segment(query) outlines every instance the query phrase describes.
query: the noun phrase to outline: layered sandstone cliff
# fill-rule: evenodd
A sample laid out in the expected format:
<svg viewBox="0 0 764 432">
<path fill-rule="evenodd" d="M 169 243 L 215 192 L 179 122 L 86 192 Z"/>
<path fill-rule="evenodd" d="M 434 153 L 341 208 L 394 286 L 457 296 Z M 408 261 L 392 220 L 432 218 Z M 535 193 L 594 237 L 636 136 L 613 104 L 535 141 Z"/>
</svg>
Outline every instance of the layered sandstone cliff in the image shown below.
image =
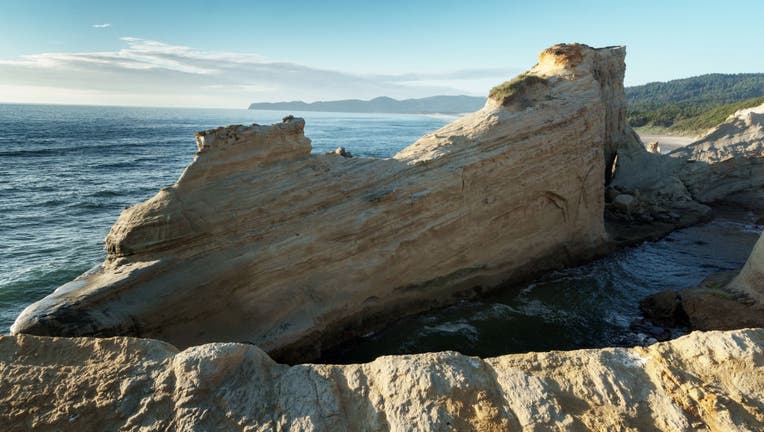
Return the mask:
<svg viewBox="0 0 764 432">
<path fill-rule="evenodd" d="M 424 137 L 390 159 L 353 158 L 311 154 L 310 140 L 303 135 L 304 120 L 286 118 L 284 123 L 267 126 L 231 126 L 199 133 L 197 156 L 176 183 L 149 200 L 124 211 L 106 239 L 108 257 L 100 268 L 63 286 L 22 313 L 11 330 L 15 333 L 75 336 L 133 335 L 163 339 L 182 347 L 212 341 L 244 341 L 256 344 L 281 359 L 300 360 L 331 344 L 406 313 L 442 305 L 547 269 L 581 260 L 600 252 L 606 240 L 603 224 L 603 201 L 606 164 L 629 131 L 624 122 L 625 100 L 622 87 L 625 49 L 621 47 L 595 49 L 582 45 L 559 45 L 541 52 L 539 64 L 490 98 L 484 108 Z"/>
<path fill-rule="evenodd" d="M 644 347 L 519 354 L 481 360 L 451 352 L 381 357 L 370 363 L 353 365 L 323 365 L 305 364 L 291 367 L 275 363 L 264 352 L 251 345 L 224 343 L 202 345 L 179 352 L 171 345 L 158 341 L 126 338 L 51 338 L 28 336 L 0 337 L 0 429 L 7 431 L 111 430 L 258 431 L 513 431 L 569 430 L 752 431 L 764 424 L 764 329 L 727 332 L 694 333 L 672 341 Z"/>
</svg>

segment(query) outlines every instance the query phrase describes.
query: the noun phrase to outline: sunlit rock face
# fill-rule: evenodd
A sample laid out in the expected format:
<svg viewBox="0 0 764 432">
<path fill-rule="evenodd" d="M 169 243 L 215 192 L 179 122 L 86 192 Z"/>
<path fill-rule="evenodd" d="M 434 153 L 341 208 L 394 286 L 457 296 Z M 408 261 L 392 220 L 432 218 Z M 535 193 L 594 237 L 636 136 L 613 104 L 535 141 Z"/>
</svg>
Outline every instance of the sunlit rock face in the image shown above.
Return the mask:
<svg viewBox="0 0 764 432">
<path fill-rule="evenodd" d="M 693 333 L 675 340 L 646 347 L 521 354 L 482 359 L 451 352 L 381 357 L 370 363 L 350 365 L 300 365 L 291 367 L 274 362 L 264 352 L 251 345 L 228 343 L 207 344 L 181 351 L 162 341 L 126 338 L 48 338 L 22 335 L 0 339 L 0 429 L 11 431 L 35 430 L 248 431 L 544 431 L 548 430 L 637 431 L 754 431 L 764 425 L 764 329 L 726 332 Z"/>
<path fill-rule="evenodd" d="M 736 278 L 732 281 L 731 286 L 734 290 L 738 290 L 744 293 L 757 303 L 762 314 L 761 322 L 764 324 L 764 235 L 762 235 L 755 245 L 746 263 Z"/>
<path fill-rule="evenodd" d="M 427 135 L 388 160 L 311 154 L 310 140 L 303 135 L 304 120 L 288 117 L 281 123 L 268 126 L 229 126 L 197 134 L 198 154 L 176 183 L 147 201 L 125 210 L 106 238 L 107 259 L 100 268 L 65 285 L 25 310 L 17 319 L 11 332 L 42 335 L 81 336 L 135 335 L 165 340 L 182 347 L 213 341 L 251 342 L 282 360 L 296 361 L 314 356 L 322 349 L 412 312 L 447 304 L 555 267 L 580 261 L 602 252 L 606 239 L 603 223 L 605 160 L 613 158 L 619 141 L 631 135 L 624 121 L 625 101 L 622 84 L 625 52 L 624 47 L 594 48 L 576 44 L 551 47 L 541 53 L 539 63 L 519 81 L 495 93 L 482 109 Z"/>
</svg>

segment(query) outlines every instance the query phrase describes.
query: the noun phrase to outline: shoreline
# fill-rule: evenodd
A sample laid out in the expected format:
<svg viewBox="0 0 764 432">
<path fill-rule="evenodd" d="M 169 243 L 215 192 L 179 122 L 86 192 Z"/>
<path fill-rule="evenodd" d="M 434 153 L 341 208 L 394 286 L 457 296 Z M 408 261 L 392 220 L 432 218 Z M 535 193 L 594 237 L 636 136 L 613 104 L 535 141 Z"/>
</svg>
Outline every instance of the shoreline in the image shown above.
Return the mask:
<svg viewBox="0 0 764 432">
<path fill-rule="evenodd" d="M 695 136 L 667 135 L 644 133 L 636 131 L 639 136 L 641 141 L 646 145 L 653 142 L 658 142 L 660 148 L 661 154 L 666 154 L 677 149 L 688 145 L 696 141 L 699 137 Z"/>
</svg>

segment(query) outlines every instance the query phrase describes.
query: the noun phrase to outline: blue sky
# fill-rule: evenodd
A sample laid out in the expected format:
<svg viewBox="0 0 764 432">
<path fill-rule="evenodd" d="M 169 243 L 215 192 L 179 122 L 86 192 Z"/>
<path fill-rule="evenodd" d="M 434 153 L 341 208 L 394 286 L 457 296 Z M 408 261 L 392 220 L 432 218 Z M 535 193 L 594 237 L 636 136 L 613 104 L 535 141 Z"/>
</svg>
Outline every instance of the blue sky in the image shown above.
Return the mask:
<svg viewBox="0 0 764 432">
<path fill-rule="evenodd" d="M 490 87 L 534 65 L 538 51 L 557 42 L 583 42 L 594 46 L 627 45 L 627 86 L 715 72 L 764 72 L 764 56 L 760 55 L 764 34 L 764 1 L 520 1 L 298 1 L 70 1 L 0 0 L 0 41 L 0 101 L 134 105 L 242 107 L 251 101 L 308 100 L 379 96 L 418 97 L 436 94 L 486 94 Z"/>
</svg>

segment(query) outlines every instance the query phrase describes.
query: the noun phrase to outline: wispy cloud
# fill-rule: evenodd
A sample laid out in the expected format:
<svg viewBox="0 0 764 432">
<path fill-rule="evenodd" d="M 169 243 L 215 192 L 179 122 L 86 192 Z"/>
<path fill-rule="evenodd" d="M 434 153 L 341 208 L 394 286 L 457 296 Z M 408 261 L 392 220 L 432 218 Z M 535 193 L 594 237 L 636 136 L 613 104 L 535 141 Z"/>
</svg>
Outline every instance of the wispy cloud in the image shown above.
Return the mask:
<svg viewBox="0 0 764 432">
<path fill-rule="evenodd" d="M 58 52 L 27 55 L 18 60 L 0 60 L 0 79 L 6 91 L 13 88 L 24 90 L 12 94 L 29 95 L 24 101 L 33 102 L 105 103 L 139 105 L 242 107 L 253 101 L 298 100 L 310 101 L 343 98 L 370 98 L 382 95 L 400 98 L 428 96 L 438 94 L 486 94 L 490 86 L 515 74 L 516 69 L 476 69 L 430 74 L 362 75 L 316 68 L 293 63 L 268 60 L 256 54 L 228 52 L 204 52 L 189 47 L 132 37 L 123 37 L 124 48 L 116 51 L 75 53 Z M 77 100 L 51 100 L 58 93 L 61 99 L 82 97 Z M 40 96 L 42 100 L 26 100 Z"/>
<path fill-rule="evenodd" d="M 102 24 L 95 24 L 91 26 L 94 28 L 107 28 L 111 27 L 111 24 L 109 23 L 106 23 Z"/>
</svg>

